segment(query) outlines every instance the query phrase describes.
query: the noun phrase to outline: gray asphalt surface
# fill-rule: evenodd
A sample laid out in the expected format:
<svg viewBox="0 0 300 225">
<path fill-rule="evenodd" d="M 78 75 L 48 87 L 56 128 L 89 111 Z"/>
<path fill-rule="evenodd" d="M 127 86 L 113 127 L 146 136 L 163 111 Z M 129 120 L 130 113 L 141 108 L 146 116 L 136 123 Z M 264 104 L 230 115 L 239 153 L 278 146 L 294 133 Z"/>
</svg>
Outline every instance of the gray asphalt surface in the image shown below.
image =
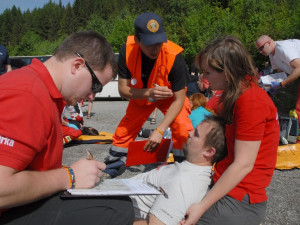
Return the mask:
<svg viewBox="0 0 300 225">
<path fill-rule="evenodd" d="M 266 217 L 262 224 L 265 225 L 300 225 L 300 169 L 291 169 L 282 171 L 276 169 L 271 183 L 267 190 L 269 198 L 268 203 Z M 86 119 L 87 102 L 83 107 L 85 125 L 93 127 L 100 131 L 104 131 L 113 133 L 122 117 L 124 116 L 129 101 L 94 101 L 91 119 Z M 96 160 L 103 161 L 109 150 L 110 144 L 101 145 L 97 144 L 82 144 L 64 148 L 63 164 L 69 165 L 81 158 L 86 157 L 86 149 L 90 150 Z M 117 178 L 127 178 L 139 173 L 147 171 L 156 167 L 158 165 L 141 165 L 127 168 L 124 174 Z M 155 125 L 150 125 L 149 120 L 143 126 L 147 128 L 155 128 Z M 158 123 L 162 118 L 162 114 L 158 111 L 157 116 Z"/>
</svg>

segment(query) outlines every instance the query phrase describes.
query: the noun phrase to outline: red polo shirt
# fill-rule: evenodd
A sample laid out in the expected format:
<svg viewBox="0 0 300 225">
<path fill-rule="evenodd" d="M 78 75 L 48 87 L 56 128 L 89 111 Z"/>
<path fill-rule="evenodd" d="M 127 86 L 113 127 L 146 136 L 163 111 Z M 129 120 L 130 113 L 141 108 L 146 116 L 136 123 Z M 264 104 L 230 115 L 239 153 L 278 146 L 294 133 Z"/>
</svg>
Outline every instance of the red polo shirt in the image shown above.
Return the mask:
<svg viewBox="0 0 300 225">
<path fill-rule="evenodd" d="M 0 77 L 0 109 L 1 113 L 0 132 L 0 164 L 18 170 L 34 170 L 43 171 L 61 167 L 62 163 L 62 153 L 63 149 L 60 116 L 63 108 L 63 99 L 47 69 L 39 60 L 34 59 L 31 65 L 10 72 Z"/>
<path fill-rule="evenodd" d="M 261 140 L 261 144 L 258 153 L 253 170 L 234 188 L 228 193 L 228 195 L 240 201 L 241 201 L 246 194 L 249 194 L 250 203 L 259 203 L 267 200 L 266 190 L 265 189 L 270 183 L 275 167 L 277 155 L 277 149 L 279 142 L 279 126 L 277 110 L 274 104 L 265 91 L 258 86 L 254 85 L 243 93 L 236 102 L 233 114 L 233 123 L 226 126 L 226 138 L 228 151 L 228 155 L 216 165 L 213 179 L 216 182 L 227 168 L 234 161 L 234 144 L 235 140 L 250 141 L 257 141 Z"/>
</svg>

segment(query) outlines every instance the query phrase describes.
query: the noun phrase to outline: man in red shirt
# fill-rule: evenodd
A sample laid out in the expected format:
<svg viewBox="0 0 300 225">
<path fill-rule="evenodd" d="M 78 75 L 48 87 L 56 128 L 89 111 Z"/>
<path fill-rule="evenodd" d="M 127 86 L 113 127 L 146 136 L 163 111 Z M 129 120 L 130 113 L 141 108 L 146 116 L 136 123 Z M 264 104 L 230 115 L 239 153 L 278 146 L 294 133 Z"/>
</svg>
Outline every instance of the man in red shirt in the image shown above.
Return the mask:
<svg viewBox="0 0 300 225">
<path fill-rule="evenodd" d="M 69 167 L 62 167 L 62 154 L 63 148 L 61 128 L 61 115 L 63 108 L 63 99 L 70 106 L 87 99 L 93 100 L 97 92 L 101 92 L 103 86 L 115 77 L 117 73 L 115 58 L 112 48 L 104 37 L 93 31 L 85 31 L 71 35 L 57 49 L 52 57 L 43 63 L 34 59 L 31 65 L 10 72 L 0 77 L 0 99 L 1 103 L 0 144 L 0 211 L 2 215 L 0 219 L 1 224 L 28 224 L 53 224 L 94 224 L 96 220 L 98 224 L 133 224 L 133 211 L 131 201 L 127 198 L 101 199 L 84 199 L 62 200 L 58 193 L 69 188 L 92 188 L 99 181 L 103 171 L 106 167 L 104 163 L 93 160 L 82 159 L 74 163 Z"/>
</svg>

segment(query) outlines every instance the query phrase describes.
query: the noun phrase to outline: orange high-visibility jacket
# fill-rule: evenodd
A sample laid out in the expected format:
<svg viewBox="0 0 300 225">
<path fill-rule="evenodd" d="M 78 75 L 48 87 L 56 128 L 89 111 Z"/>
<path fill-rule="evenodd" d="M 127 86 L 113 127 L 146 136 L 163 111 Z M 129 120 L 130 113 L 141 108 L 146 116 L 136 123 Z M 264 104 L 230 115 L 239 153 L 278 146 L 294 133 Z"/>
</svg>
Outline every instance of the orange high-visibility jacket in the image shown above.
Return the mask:
<svg viewBox="0 0 300 225">
<path fill-rule="evenodd" d="M 183 48 L 168 40 L 167 43 L 163 43 L 162 48 L 154 66 L 151 73 L 148 81 L 147 88 L 151 88 L 154 87 L 154 84 L 158 84 L 160 86 L 167 86 L 171 89 L 171 85 L 168 80 L 168 75 L 172 68 L 175 60 L 176 56 L 183 51 Z M 126 44 L 126 64 L 132 76 L 132 79 L 136 79 L 137 82 L 135 86 L 131 84 L 131 87 L 138 88 L 143 88 L 143 83 L 141 77 L 141 49 L 139 45 L 135 41 L 133 36 L 128 36 Z M 130 99 L 141 105 L 148 105 L 153 104 L 146 99 Z"/>
</svg>

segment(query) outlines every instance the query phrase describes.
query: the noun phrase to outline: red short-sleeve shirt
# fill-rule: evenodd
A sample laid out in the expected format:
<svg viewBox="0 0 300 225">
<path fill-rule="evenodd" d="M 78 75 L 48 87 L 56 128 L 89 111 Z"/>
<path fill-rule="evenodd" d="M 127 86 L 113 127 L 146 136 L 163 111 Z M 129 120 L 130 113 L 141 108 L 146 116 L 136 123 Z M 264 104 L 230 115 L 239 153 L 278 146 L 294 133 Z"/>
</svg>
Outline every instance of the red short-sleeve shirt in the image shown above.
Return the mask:
<svg viewBox="0 0 300 225">
<path fill-rule="evenodd" d="M 250 141 L 257 141 L 261 140 L 261 144 L 258 153 L 253 170 L 234 188 L 228 193 L 228 195 L 240 201 L 241 201 L 246 194 L 249 194 L 251 204 L 252 203 L 259 203 L 267 200 L 266 190 L 265 189 L 270 183 L 275 167 L 277 155 L 277 149 L 279 141 L 279 126 L 277 110 L 273 102 L 264 90 L 255 85 L 242 93 L 242 94 L 236 102 L 233 114 L 233 123 L 229 125 L 226 125 L 226 139 L 228 151 L 228 155 L 216 165 L 215 172 L 213 179 L 216 182 L 227 168 L 233 161 L 234 157 L 234 146 L 235 140 Z"/>
<path fill-rule="evenodd" d="M 18 170 L 35 170 L 44 171 L 61 167 L 62 161 L 62 153 L 63 147 L 62 140 L 60 115 L 62 114 L 63 100 L 61 95 L 54 83 L 46 67 L 38 60 L 34 59 L 31 65 L 10 72 L 0 77 L 0 109 L 1 113 L 0 132 L 0 164 Z"/>
</svg>

